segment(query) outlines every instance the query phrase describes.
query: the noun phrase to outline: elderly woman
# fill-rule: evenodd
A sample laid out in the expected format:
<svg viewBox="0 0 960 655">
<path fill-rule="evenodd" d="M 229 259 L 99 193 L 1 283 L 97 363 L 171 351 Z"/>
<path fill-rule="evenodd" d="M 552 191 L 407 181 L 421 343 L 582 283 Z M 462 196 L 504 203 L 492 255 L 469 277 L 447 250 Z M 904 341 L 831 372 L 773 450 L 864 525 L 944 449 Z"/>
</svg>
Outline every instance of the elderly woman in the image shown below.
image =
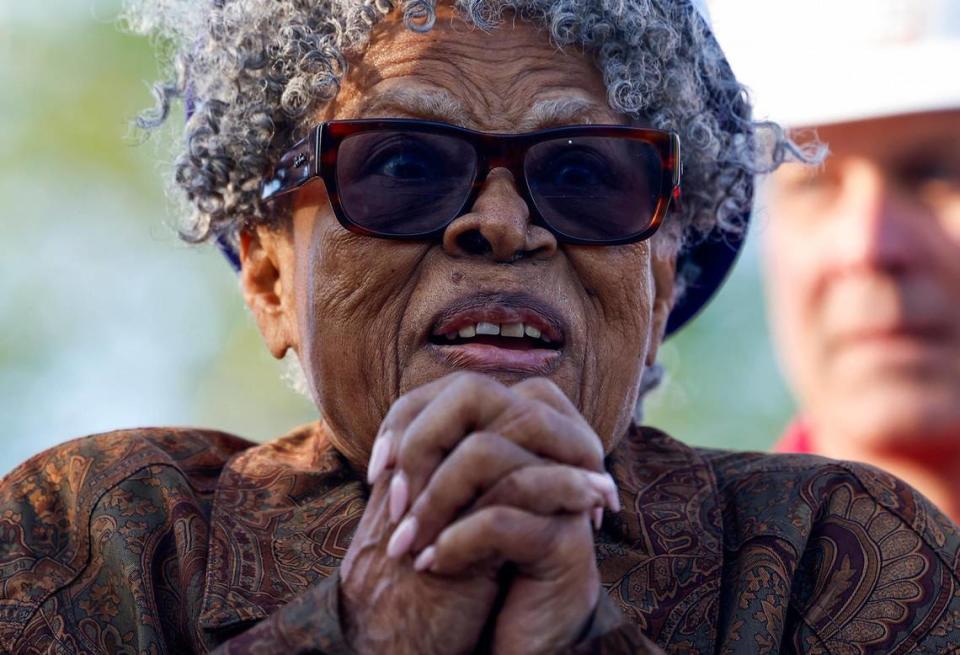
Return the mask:
<svg viewBox="0 0 960 655">
<path fill-rule="evenodd" d="M 160 89 L 159 125 L 173 97 L 184 95 L 189 119 L 176 177 L 194 208 L 183 234 L 191 240 L 217 240 L 238 265 L 243 296 L 274 356 L 295 352 L 323 420 L 263 446 L 211 430 L 149 429 L 99 435 L 67 444 L 28 461 L 4 481 L 0 498 L 0 651 L 14 653 L 471 653 L 944 652 L 960 641 L 957 529 L 912 490 L 878 470 L 822 460 L 697 450 L 633 423 L 635 408 L 654 378 L 657 347 L 718 286 L 745 227 L 753 175 L 794 147 L 774 130 L 761 134 L 704 20 L 687 1 L 489 0 L 438 7 L 428 1 L 284 0 L 155 1 L 133 10 L 139 26 L 172 39 L 178 79 Z"/>
</svg>

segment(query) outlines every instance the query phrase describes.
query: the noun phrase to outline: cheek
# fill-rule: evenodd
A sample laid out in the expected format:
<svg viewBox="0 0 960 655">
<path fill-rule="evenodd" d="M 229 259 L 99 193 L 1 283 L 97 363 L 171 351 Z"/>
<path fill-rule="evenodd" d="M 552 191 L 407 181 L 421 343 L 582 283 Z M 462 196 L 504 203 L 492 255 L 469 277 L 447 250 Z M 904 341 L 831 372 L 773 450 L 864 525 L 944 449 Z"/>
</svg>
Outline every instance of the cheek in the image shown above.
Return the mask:
<svg viewBox="0 0 960 655">
<path fill-rule="evenodd" d="M 817 293 L 817 280 L 821 276 L 820 269 L 824 263 L 816 235 L 812 231 L 805 234 L 793 221 L 774 219 L 769 222 L 764 239 L 763 255 L 768 289 L 768 300 L 773 311 L 773 319 L 780 329 L 788 331 L 814 321 L 816 313 Z M 807 325 L 802 329 L 807 330 L 811 326 Z"/>
<path fill-rule="evenodd" d="M 568 255 L 583 290 L 585 348 L 583 406 L 585 414 L 595 413 L 595 423 L 604 425 L 598 432 L 602 435 L 619 435 L 630 419 L 649 342 L 653 297 L 653 285 L 647 244 L 633 244 L 629 246 L 605 248 L 569 248 Z"/>
<path fill-rule="evenodd" d="M 584 288 L 586 303 L 599 320 L 591 328 L 604 331 L 607 338 L 644 345 L 650 325 L 653 290 L 649 252 L 643 243 L 572 253 L 571 259 Z"/>
<path fill-rule="evenodd" d="M 801 397 L 810 397 L 822 384 L 828 360 L 826 351 L 829 328 L 825 303 L 825 292 L 829 285 L 829 275 L 826 270 L 828 251 L 823 248 L 814 229 L 802 229 L 794 222 L 775 215 L 768 225 L 764 238 L 764 250 L 765 280 L 770 323 L 777 345 L 778 357 L 791 384 Z"/>
<path fill-rule="evenodd" d="M 396 361 L 397 335 L 416 264 L 420 259 L 423 246 L 418 244 L 400 244 L 356 235 L 345 230 L 331 218 L 327 220 L 320 218 L 304 249 L 298 287 L 303 290 L 298 318 L 302 348 L 301 354 L 320 409 L 336 433 L 355 444 L 363 444 L 375 434 L 378 422 L 387 409 L 397 384 L 397 373 L 392 363 Z"/>
<path fill-rule="evenodd" d="M 633 244 L 629 246 L 571 251 L 570 258 L 583 289 L 585 328 L 588 357 L 587 365 L 593 367 L 597 378 L 618 388 L 631 387 L 638 381 L 648 346 L 651 327 L 654 288 L 650 266 L 649 250 L 642 244 Z"/>
<path fill-rule="evenodd" d="M 959 194 L 955 194 L 950 202 L 946 203 L 941 213 L 944 230 L 950 240 L 956 249 L 960 250 L 960 199 Z"/>
<path fill-rule="evenodd" d="M 351 344 L 361 344 L 368 338 L 364 331 L 395 334 L 396 322 L 404 306 L 405 288 L 414 277 L 412 273 L 421 259 L 425 248 L 422 244 L 390 241 L 358 235 L 343 229 L 329 211 L 320 211 L 302 226 L 298 222 L 295 237 L 298 261 L 302 263 L 298 270 L 298 288 L 304 290 L 299 321 L 310 333 L 327 332 L 352 335 Z"/>
<path fill-rule="evenodd" d="M 927 239 L 924 250 L 936 257 L 937 263 L 934 268 L 944 281 L 946 286 L 952 290 L 953 297 L 956 302 L 954 306 L 955 311 L 960 313 L 960 192 L 955 192 L 952 202 L 944 203 L 939 212 L 935 227 L 931 230 L 933 234 Z"/>
</svg>

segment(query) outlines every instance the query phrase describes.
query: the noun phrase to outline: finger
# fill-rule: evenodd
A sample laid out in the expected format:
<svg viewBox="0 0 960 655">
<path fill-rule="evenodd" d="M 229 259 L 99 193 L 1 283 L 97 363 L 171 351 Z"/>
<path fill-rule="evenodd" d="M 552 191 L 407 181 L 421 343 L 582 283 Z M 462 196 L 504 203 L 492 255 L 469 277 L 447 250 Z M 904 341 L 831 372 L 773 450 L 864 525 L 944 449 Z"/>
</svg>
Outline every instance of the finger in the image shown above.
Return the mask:
<svg viewBox="0 0 960 655">
<path fill-rule="evenodd" d="M 512 440 L 543 457 L 561 463 L 603 472 L 603 447 L 599 438 L 583 418 L 571 418 L 543 402 L 526 398 L 518 397 L 506 407 L 487 428 Z"/>
<path fill-rule="evenodd" d="M 543 402 L 563 414 L 572 418 L 584 420 L 578 409 L 556 384 L 547 378 L 539 377 L 535 378 L 528 378 L 510 387 L 511 391 L 523 397 Z"/>
<path fill-rule="evenodd" d="M 495 433 L 477 432 L 466 437 L 438 467 L 429 480 L 427 485 L 411 507 L 409 515 L 417 518 L 418 532 L 412 545 L 415 553 L 435 540 L 439 533 L 486 492 L 495 487 L 498 481 L 521 467 L 538 464 L 542 461 L 530 452 L 511 441 Z"/>
<path fill-rule="evenodd" d="M 565 537 L 576 533 L 577 528 L 590 530 L 586 514 L 551 517 L 533 514 L 511 507 L 493 506 L 485 508 L 458 521 L 443 531 L 433 545 L 422 551 L 415 561 L 414 568 L 444 575 L 458 575 L 478 569 L 488 569 L 509 562 L 522 567 L 526 575 L 543 578 L 555 572 L 550 568 L 570 558 L 557 556 L 557 549 L 576 548 L 576 544 L 566 545 Z"/>
<path fill-rule="evenodd" d="M 401 478 L 398 486 L 406 485 L 412 499 L 417 497 L 438 465 L 466 435 L 491 422 L 515 397 L 506 387 L 492 378 L 474 373 L 463 373 L 445 378 L 446 382 L 442 391 L 431 399 L 402 431 L 391 427 L 395 465 Z"/>
<path fill-rule="evenodd" d="M 495 505 L 510 506 L 540 515 L 554 515 L 564 513 L 579 513 L 591 511 L 595 508 L 605 506 L 614 511 L 619 511 L 616 486 L 611 476 L 575 467 L 555 464 L 541 464 L 518 468 L 500 479 L 473 504 L 472 509 L 476 510 Z"/>
<path fill-rule="evenodd" d="M 415 520 L 416 529 L 414 537 L 396 541 L 417 552 L 434 541 L 438 534 L 466 510 L 475 510 L 492 505 L 512 506 L 535 513 L 544 514 L 591 512 L 591 518 L 596 521 L 594 510 L 606 507 L 615 512 L 620 509 L 615 482 L 611 476 L 571 466 L 547 463 L 513 442 L 493 433 L 474 433 L 461 442 L 440 465 L 396 532 L 402 534 L 409 529 L 410 521 Z M 399 557 L 407 552 L 398 546 L 392 553 Z"/>
<path fill-rule="evenodd" d="M 383 420 L 371 451 L 367 472 L 368 484 L 373 485 L 379 480 L 385 470 L 395 465 L 395 457 L 396 435 L 402 434 L 406 428 L 429 403 L 451 383 L 449 375 L 415 389 L 403 395 L 394 402 Z"/>
<path fill-rule="evenodd" d="M 484 378 L 462 378 L 453 384 L 420 413 L 403 434 L 396 450 L 396 466 L 405 476 L 411 500 L 418 496 L 442 460 L 466 434 L 472 431 L 491 429 L 542 458 L 603 472 L 603 449 L 600 440 L 585 422 L 572 420 L 546 404 L 517 396 L 495 381 Z"/>
</svg>

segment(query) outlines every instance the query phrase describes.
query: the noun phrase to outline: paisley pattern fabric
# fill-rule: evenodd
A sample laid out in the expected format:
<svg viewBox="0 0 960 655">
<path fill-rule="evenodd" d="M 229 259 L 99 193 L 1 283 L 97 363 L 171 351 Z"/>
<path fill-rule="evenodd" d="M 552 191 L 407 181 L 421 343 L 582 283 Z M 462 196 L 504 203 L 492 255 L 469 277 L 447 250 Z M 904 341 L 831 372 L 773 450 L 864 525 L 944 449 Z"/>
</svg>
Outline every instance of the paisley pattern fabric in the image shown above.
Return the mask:
<svg viewBox="0 0 960 655">
<path fill-rule="evenodd" d="M 67 443 L 22 464 L 0 484 L 0 653 L 348 653 L 338 614 L 338 568 L 364 509 L 368 490 L 360 475 L 330 446 L 326 428 L 318 422 L 264 446 L 214 431 L 155 429 L 116 432 Z M 629 433 L 608 459 L 607 466 L 619 484 L 623 511 L 607 515 L 597 539 L 597 556 L 605 592 L 589 632 L 574 653 L 832 653 L 960 653 L 960 536 L 955 526 L 914 491 L 880 470 L 807 456 L 779 456 L 694 449 L 649 428 Z"/>
</svg>

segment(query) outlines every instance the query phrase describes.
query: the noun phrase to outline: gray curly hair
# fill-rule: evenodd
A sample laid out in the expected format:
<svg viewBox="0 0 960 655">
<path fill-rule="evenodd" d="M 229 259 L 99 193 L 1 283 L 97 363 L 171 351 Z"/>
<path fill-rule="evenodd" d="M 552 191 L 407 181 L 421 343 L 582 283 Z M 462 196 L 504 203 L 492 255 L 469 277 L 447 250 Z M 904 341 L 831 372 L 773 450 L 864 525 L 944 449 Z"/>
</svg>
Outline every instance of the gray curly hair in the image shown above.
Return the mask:
<svg viewBox="0 0 960 655">
<path fill-rule="evenodd" d="M 436 16 L 436 0 L 128 0 L 125 15 L 133 30 L 158 38 L 171 66 L 172 78 L 153 87 L 157 104 L 138 118 L 140 128 L 156 129 L 168 118 L 172 103 L 179 98 L 188 106 L 184 139 L 174 165 L 174 182 L 184 193 L 191 209 L 178 226 L 184 240 L 234 239 L 239 229 L 278 218 L 260 199 L 261 180 L 285 149 L 304 134 L 316 112 L 336 96 L 351 58 L 364 50 L 374 27 L 400 3 L 405 24 L 414 31 L 430 31 Z M 683 147 L 684 203 L 660 231 L 674 247 L 711 233 L 738 233 L 750 208 L 754 175 L 771 170 L 786 159 L 807 157 L 776 125 L 752 123 L 744 89 L 738 84 L 706 23 L 686 0 L 454 0 L 460 14 L 479 29 L 493 30 L 508 10 L 521 19 L 545 26 L 556 45 L 577 47 L 592 55 L 603 76 L 610 106 L 625 115 L 680 134 Z"/>
</svg>

